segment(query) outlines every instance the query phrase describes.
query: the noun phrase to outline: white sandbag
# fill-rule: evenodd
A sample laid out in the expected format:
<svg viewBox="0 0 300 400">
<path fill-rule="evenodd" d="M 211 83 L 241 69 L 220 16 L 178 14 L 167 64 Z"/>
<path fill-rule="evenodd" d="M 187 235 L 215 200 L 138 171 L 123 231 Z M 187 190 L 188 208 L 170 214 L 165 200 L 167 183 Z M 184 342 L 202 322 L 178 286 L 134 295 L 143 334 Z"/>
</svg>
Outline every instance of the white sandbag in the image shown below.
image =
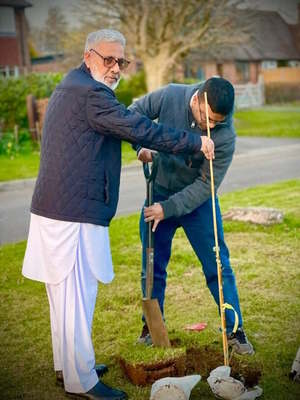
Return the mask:
<svg viewBox="0 0 300 400">
<path fill-rule="evenodd" d="M 207 380 L 212 391 L 216 397 L 226 400 L 254 400 L 261 395 L 263 391 L 259 386 L 255 386 L 254 388 L 247 390 L 242 382 L 231 377 L 230 376 L 231 369 L 227 366 L 220 366 L 212 371 L 209 376 Z"/>
<path fill-rule="evenodd" d="M 254 386 L 252 389 L 248 389 L 246 392 L 236 399 L 234 400 L 254 400 L 258 397 L 262 395 L 263 391 L 259 386 Z"/>
<path fill-rule="evenodd" d="M 300 382 L 300 346 L 297 352 L 296 356 L 293 362 L 290 374 L 290 378 L 297 382 Z"/>
<path fill-rule="evenodd" d="M 200 375 L 189 375 L 191 376 L 177 377 L 168 377 L 160 379 L 153 383 L 151 390 L 150 400 L 188 400 L 190 396 L 192 390 L 196 384 L 200 381 L 201 377 Z"/>
<path fill-rule="evenodd" d="M 243 383 L 231 377 L 224 377 L 210 376 L 207 380 L 212 391 L 215 395 L 225 400 L 234 400 L 238 398 L 247 391 L 245 387 L 244 387 Z"/>
</svg>

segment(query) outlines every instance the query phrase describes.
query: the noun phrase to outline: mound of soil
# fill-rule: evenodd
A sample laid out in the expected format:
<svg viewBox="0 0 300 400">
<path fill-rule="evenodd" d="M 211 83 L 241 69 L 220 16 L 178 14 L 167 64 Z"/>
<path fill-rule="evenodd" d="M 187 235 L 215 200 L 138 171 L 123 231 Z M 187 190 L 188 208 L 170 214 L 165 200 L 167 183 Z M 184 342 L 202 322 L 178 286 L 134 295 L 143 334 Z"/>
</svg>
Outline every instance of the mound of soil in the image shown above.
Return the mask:
<svg viewBox="0 0 300 400">
<path fill-rule="evenodd" d="M 178 357 L 167 360 L 162 360 L 155 363 L 145 363 L 131 364 L 125 360 L 120 358 L 119 361 L 124 373 L 133 384 L 143 386 L 151 384 L 157 380 L 166 377 L 183 376 L 193 374 L 200 374 L 203 378 L 207 378 L 212 370 L 223 364 L 223 354 L 212 346 L 203 346 L 199 347 L 192 347 L 187 349 L 186 354 Z M 243 382 L 246 387 L 252 387 L 258 384 L 262 371 L 262 365 L 257 362 L 251 361 L 244 358 L 233 356 L 230 362 L 231 370 L 231 376 Z M 174 347 L 174 342 L 171 343 Z"/>
</svg>

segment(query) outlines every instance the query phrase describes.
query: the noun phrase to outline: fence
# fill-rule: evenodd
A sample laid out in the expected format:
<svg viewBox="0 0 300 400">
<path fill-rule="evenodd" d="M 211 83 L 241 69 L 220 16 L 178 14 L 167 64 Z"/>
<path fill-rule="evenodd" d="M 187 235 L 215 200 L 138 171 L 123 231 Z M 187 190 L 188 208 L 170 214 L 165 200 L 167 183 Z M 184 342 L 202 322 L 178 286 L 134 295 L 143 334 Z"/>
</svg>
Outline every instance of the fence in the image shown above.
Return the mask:
<svg viewBox="0 0 300 400">
<path fill-rule="evenodd" d="M 9 77 L 13 77 L 18 78 L 21 74 L 25 75 L 29 72 L 28 71 L 27 67 L 19 66 L 0 66 L 0 77 L 9 78 Z"/>
<path fill-rule="evenodd" d="M 238 84 L 234 85 L 235 91 L 235 105 L 237 109 L 245 108 L 258 107 L 262 106 L 265 102 L 265 97 L 264 84 L 261 78 L 257 84 L 248 83 L 246 84 Z"/>
<path fill-rule="evenodd" d="M 280 83 L 278 82 L 287 83 L 294 83 L 299 84 L 300 82 L 300 67 L 282 67 L 278 68 L 265 70 L 262 71 L 263 77 L 265 84 L 272 83 Z"/>
</svg>

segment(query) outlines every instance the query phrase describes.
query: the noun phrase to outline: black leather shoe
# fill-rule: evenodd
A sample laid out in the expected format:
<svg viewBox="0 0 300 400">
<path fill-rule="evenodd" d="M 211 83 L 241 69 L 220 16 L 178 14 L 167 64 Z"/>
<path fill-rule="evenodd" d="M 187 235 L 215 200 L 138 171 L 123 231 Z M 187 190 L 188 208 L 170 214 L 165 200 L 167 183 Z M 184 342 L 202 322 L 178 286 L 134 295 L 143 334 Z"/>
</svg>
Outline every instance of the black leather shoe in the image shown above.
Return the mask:
<svg viewBox="0 0 300 400">
<path fill-rule="evenodd" d="M 96 364 L 95 367 L 96 372 L 99 378 L 100 377 L 101 377 L 108 372 L 108 367 L 104 364 Z M 64 385 L 63 373 L 60 369 L 60 371 L 56 371 L 56 384 L 59 386 L 63 387 Z"/>
<path fill-rule="evenodd" d="M 85 393 L 74 393 L 66 392 L 67 395 L 86 398 L 94 400 L 124 400 L 128 399 L 128 397 L 126 393 L 117 389 L 114 389 L 106 385 L 100 381 L 91 389 L 91 390 Z"/>
</svg>

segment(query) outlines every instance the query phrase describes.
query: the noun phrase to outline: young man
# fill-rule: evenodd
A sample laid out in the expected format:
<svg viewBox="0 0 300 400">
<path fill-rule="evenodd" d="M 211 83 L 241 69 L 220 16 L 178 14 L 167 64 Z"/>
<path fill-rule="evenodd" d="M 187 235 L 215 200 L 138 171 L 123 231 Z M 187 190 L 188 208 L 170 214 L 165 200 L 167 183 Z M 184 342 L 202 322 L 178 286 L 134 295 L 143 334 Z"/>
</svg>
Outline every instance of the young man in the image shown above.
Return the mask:
<svg viewBox="0 0 300 400">
<path fill-rule="evenodd" d="M 125 38 L 117 31 L 104 29 L 90 34 L 87 38 L 83 64 L 69 73 L 51 96 L 44 122 L 40 168 L 32 200 L 30 229 L 22 273 L 28 278 L 45 282 L 50 306 L 51 327 L 54 364 L 58 382 L 63 383 L 67 393 L 93 399 L 112 399 L 119 400 L 127 398 L 125 392 L 105 386 L 98 378 L 106 370 L 105 366 L 96 366 L 91 336 L 92 322 L 99 280 L 108 284 L 114 276 L 109 243 L 108 226 L 116 211 L 119 191 L 121 160 L 121 140 L 176 153 L 186 152 L 197 153 L 202 149 L 208 158 L 213 157 L 213 142 L 182 130 L 177 130 L 156 124 L 144 116 L 129 111 L 117 101 L 113 92 L 128 61 L 124 58 Z"/>
<path fill-rule="evenodd" d="M 209 164 L 202 155 L 173 155 L 160 152 L 158 158 L 158 168 L 154 188 L 154 206 L 145 207 L 141 214 L 140 231 L 143 247 L 142 270 L 142 290 L 145 294 L 145 281 L 147 230 L 146 222 L 153 221 L 153 230 L 155 230 L 154 251 L 154 281 L 152 297 L 158 299 L 163 314 L 168 264 L 171 254 L 172 239 L 178 227 L 182 227 L 202 266 L 208 287 L 218 306 L 219 304 L 217 270 L 214 248 L 214 238 Z M 205 135 L 207 130 L 204 97 L 204 92 L 207 91 L 209 120 L 212 138 L 215 144 L 215 158 L 213 164 L 216 191 L 221 183 L 232 160 L 236 136 L 232 121 L 234 101 L 234 90 L 230 82 L 221 78 L 212 78 L 199 85 L 183 85 L 171 84 L 136 101 L 130 108 L 154 120 L 182 129 L 193 129 L 196 135 Z M 221 214 L 217 196 L 216 199 L 216 209 L 221 262 L 223 270 L 223 288 L 225 302 L 233 306 L 239 317 L 239 329 L 233 334 L 234 316 L 233 311 L 226 311 L 227 332 L 229 343 L 240 354 L 252 354 L 254 351 L 243 330 L 243 325 L 235 279 L 230 263 L 228 250 L 224 238 Z M 146 162 L 152 161 L 152 154 L 150 150 L 136 146 L 139 160 Z M 148 328 L 145 323 L 139 342 L 152 343 Z"/>
</svg>

